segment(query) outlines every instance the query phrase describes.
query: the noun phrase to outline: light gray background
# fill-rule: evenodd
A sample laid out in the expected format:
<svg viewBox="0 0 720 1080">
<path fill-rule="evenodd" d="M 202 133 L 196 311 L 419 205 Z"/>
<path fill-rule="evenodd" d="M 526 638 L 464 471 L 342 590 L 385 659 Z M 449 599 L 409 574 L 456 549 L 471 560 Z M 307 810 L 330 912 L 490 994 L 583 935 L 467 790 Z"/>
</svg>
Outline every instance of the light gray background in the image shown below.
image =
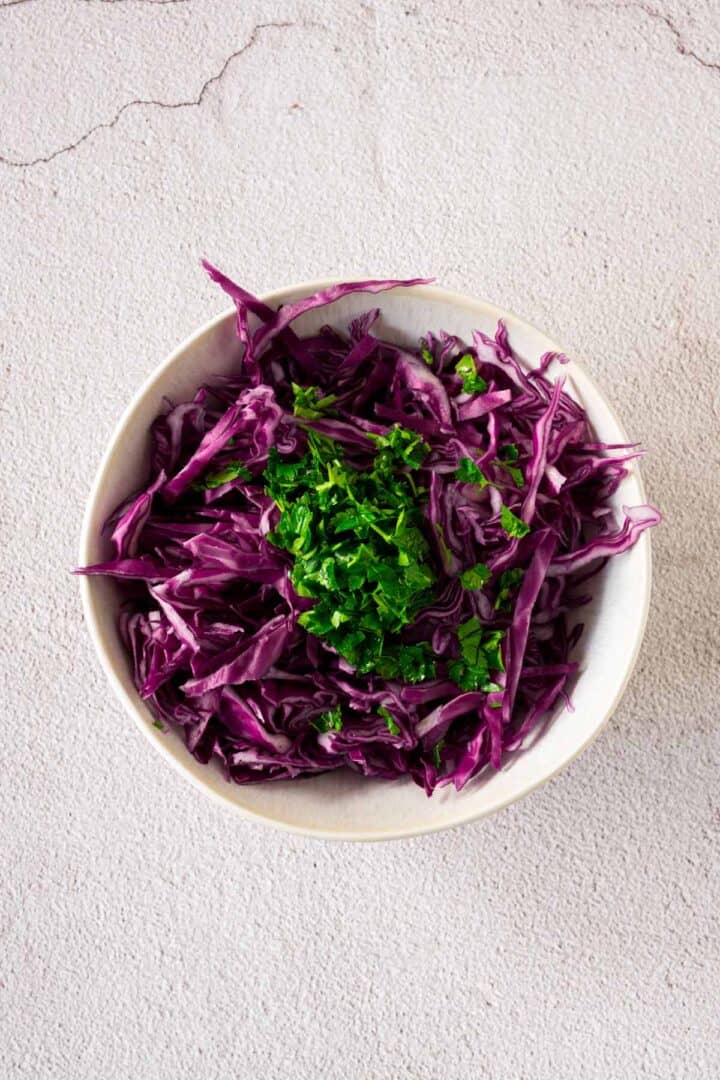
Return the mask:
<svg viewBox="0 0 720 1080">
<path fill-rule="evenodd" d="M 720 1074 L 718 882 L 718 495 L 720 20 L 716 3 L 450 2 L 226 2 L 207 0 L 0 0 L 0 282 L 2 639 L 0 1045 L 2 1075 L 79 1078 L 548 1078 L 716 1077 Z M 154 754 L 109 694 L 82 622 L 73 565 L 84 499 L 115 420 L 140 382 L 180 339 L 225 305 L 197 266 L 204 252 L 256 291 L 319 275 L 423 274 L 517 310 L 587 361 L 632 433 L 650 449 L 645 482 L 667 519 L 654 538 L 655 594 L 645 647 L 624 703 L 598 743 L 546 788 L 488 822 L 443 835 L 385 846 L 327 846 L 241 823 L 197 794 Z"/>
</svg>

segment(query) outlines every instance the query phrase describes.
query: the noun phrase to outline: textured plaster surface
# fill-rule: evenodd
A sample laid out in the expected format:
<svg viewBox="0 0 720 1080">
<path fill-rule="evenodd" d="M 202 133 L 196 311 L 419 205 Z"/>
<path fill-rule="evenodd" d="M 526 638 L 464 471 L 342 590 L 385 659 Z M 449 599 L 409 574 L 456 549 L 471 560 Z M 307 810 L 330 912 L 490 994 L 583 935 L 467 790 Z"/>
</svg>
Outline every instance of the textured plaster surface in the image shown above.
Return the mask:
<svg viewBox="0 0 720 1080">
<path fill-rule="evenodd" d="M 3 737 L 0 741 L 0 1072 L 3 1076 L 83 1078 L 518 1078 L 715 1078 L 720 1075 L 718 549 L 720 379 L 720 18 L 716 3 L 435 1 L 6 0 L 0 3 L 0 364 Z M 138 385 L 175 344 L 224 305 L 196 264 L 206 252 L 257 292 L 306 277 L 425 274 L 518 311 L 586 360 L 633 435 L 650 449 L 644 479 L 667 519 L 654 538 L 655 589 L 647 636 L 635 677 L 613 721 L 591 749 L 545 788 L 484 824 L 385 847 L 324 845 L 242 823 L 195 792 L 154 754 L 108 692 L 82 620 L 73 565 L 84 499 L 116 419 Z"/>
</svg>

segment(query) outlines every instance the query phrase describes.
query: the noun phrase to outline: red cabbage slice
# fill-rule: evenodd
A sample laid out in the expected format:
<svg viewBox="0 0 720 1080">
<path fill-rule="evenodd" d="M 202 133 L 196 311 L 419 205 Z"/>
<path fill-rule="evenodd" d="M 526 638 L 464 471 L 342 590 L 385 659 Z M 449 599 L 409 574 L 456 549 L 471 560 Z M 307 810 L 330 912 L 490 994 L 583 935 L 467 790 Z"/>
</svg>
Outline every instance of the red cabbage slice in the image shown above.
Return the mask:
<svg viewBox="0 0 720 1080">
<path fill-rule="evenodd" d="M 433 278 L 416 278 L 405 280 L 369 280 L 333 285 L 299 301 L 282 307 L 256 331 L 253 339 L 255 350 L 259 352 L 296 319 L 307 312 L 330 304 L 347 295 L 358 292 L 378 293 L 398 287 L 411 287 L 415 285 L 431 283 Z"/>
</svg>

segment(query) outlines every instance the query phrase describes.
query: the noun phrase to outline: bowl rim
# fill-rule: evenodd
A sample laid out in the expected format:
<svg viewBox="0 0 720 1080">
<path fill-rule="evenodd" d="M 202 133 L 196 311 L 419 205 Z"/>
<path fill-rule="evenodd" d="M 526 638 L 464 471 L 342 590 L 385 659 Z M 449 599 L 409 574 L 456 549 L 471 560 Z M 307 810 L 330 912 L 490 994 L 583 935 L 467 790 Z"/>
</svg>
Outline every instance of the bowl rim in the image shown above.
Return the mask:
<svg viewBox="0 0 720 1080">
<path fill-rule="evenodd" d="M 452 820 L 378 830 L 317 827 L 299 824 L 276 815 L 257 811 L 237 803 L 228 792 L 217 790 L 193 773 L 182 757 L 175 755 L 163 741 L 156 739 L 147 722 L 140 699 L 126 690 L 105 647 L 100 625 L 99 606 L 94 593 L 92 577 L 80 576 L 80 588 L 83 613 L 98 659 L 117 697 L 147 740 L 194 787 L 244 820 L 263 824 L 290 833 L 323 840 L 373 842 L 408 838 L 443 831 L 486 818 L 521 800 L 553 779 L 591 745 L 605 727 L 619 705 L 636 666 L 646 629 L 652 590 L 652 560 L 650 535 L 647 531 L 642 538 L 647 586 L 635 640 L 627 661 L 624 675 L 615 695 L 592 731 L 550 771 L 527 783 L 518 791 L 501 797 L 484 808 L 460 808 Z M 86 503 L 81 526 L 78 566 L 88 565 L 92 560 L 91 547 L 94 537 L 95 510 L 113 459 L 137 408 L 179 358 L 220 324 L 235 317 L 235 307 L 224 309 L 186 337 L 147 377 L 131 398 L 117 422 L 98 466 Z M 434 298 L 455 306 L 481 306 L 495 319 L 509 320 L 526 331 L 540 334 L 558 354 L 565 351 L 552 337 L 508 308 L 503 308 L 473 295 L 434 284 L 412 286 L 413 296 Z M 361 279 L 329 278 L 294 283 L 260 295 L 259 299 L 272 308 L 287 301 L 287 296 L 297 293 L 308 295 L 344 281 Z M 585 364 L 572 355 L 572 365 L 585 378 L 606 407 L 624 443 L 629 439 L 612 403 L 601 390 Z M 633 472 L 642 503 L 647 500 L 640 469 L 635 465 Z"/>
</svg>

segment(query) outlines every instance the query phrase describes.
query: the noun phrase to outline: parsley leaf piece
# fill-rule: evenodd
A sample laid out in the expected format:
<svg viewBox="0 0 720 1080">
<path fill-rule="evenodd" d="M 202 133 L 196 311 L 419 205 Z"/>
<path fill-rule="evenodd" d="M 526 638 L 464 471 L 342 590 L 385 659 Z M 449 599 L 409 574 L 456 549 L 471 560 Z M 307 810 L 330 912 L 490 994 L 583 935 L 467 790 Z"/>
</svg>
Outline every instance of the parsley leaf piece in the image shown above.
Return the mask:
<svg viewBox="0 0 720 1080">
<path fill-rule="evenodd" d="M 524 476 L 521 468 L 504 462 L 498 462 L 501 466 L 511 477 L 515 486 L 521 490 L 524 486 Z"/>
<path fill-rule="evenodd" d="M 380 706 L 377 711 L 380 717 L 385 720 L 388 730 L 393 735 L 399 735 L 402 731 L 387 708 Z"/>
<path fill-rule="evenodd" d="M 503 505 L 501 509 L 501 527 L 509 537 L 521 538 L 527 535 L 530 530 L 530 526 L 515 515 L 507 506 Z"/>
<path fill-rule="evenodd" d="M 422 464 L 430 450 L 429 446 L 418 433 L 405 428 L 396 423 L 385 435 L 378 435 L 367 433 L 377 446 L 378 454 L 375 460 L 374 472 L 384 472 L 405 465 L 411 469 L 416 469 Z"/>
<path fill-rule="evenodd" d="M 480 469 L 470 458 L 460 458 L 458 469 L 455 472 L 455 479 L 463 483 L 473 484 L 477 486 L 481 489 L 488 485 L 489 482 Z"/>
<path fill-rule="evenodd" d="M 246 482 L 252 479 L 252 473 L 239 461 L 230 461 L 223 466 L 208 473 L 202 478 L 192 483 L 192 489 L 196 491 L 203 491 L 209 489 L 214 489 L 236 479 L 240 479 Z"/>
<path fill-rule="evenodd" d="M 341 707 L 338 705 L 332 709 L 324 712 L 310 722 L 320 734 L 330 731 L 338 731 L 342 730 L 343 724 Z"/>
<path fill-rule="evenodd" d="M 505 631 L 501 630 L 496 630 L 488 633 L 485 637 L 482 648 L 489 667 L 492 670 L 505 671 L 501 650 L 502 642 L 505 636 Z"/>
<path fill-rule="evenodd" d="M 431 350 L 426 344 L 421 344 L 421 355 L 423 360 L 427 365 L 431 367 L 434 363 L 435 359 Z"/>
<path fill-rule="evenodd" d="M 519 454 L 519 450 L 516 444 L 510 443 L 500 448 L 498 455 L 498 459 L 495 463 L 504 469 L 511 477 L 516 487 L 522 489 L 525 483 L 523 471 L 520 467 L 512 464 L 518 460 Z"/>
<path fill-rule="evenodd" d="M 376 662 L 375 670 L 384 679 L 398 679 L 408 684 L 414 684 L 426 681 L 435 677 L 436 669 L 429 645 L 425 642 L 415 645 L 399 645 L 389 644 Z"/>
<path fill-rule="evenodd" d="M 342 455 L 338 446 L 332 438 L 306 427 L 308 446 L 314 466 L 318 467 L 332 463 L 340 464 Z M 306 481 L 306 486 L 311 486 L 309 482 Z"/>
<path fill-rule="evenodd" d="M 436 669 L 430 646 L 426 643 L 421 643 L 414 645 L 401 645 L 398 651 L 398 664 L 401 677 L 407 683 L 416 683 L 426 681 L 435 677 Z"/>
<path fill-rule="evenodd" d="M 473 665 L 480 663 L 482 655 L 483 628 L 477 616 L 473 617 L 458 627 L 458 639 L 463 657 L 468 664 Z"/>
<path fill-rule="evenodd" d="M 510 610 L 511 604 L 511 595 L 520 583 L 524 575 L 524 570 L 520 568 L 513 568 L 503 572 L 498 579 L 498 592 L 496 597 L 494 606 L 496 610 L 505 611 Z"/>
<path fill-rule="evenodd" d="M 453 682 L 463 691 L 473 691 L 480 690 L 489 678 L 489 669 L 481 664 L 472 666 L 460 660 L 454 660 L 448 666 L 448 673 Z"/>
<path fill-rule="evenodd" d="M 337 399 L 336 395 L 323 396 L 321 390 L 314 386 L 302 387 L 297 384 L 293 383 L 291 385 L 294 397 L 293 410 L 294 415 L 304 419 L 313 420 L 322 418 L 327 410 Z"/>
<path fill-rule="evenodd" d="M 446 572 L 452 564 L 452 552 L 446 541 L 444 532 L 441 523 L 435 523 L 435 530 L 442 555 L 444 568 L 445 566 Z"/>
<path fill-rule="evenodd" d="M 433 749 L 433 759 L 436 770 L 440 769 L 442 764 L 441 755 L 441 751 L 445 740 L 442 737 L 435 745 Z"/>
<path fill-rule="evenodd" d="M 461 585 L 463 589 L 472 590 L 482 588 L 490 578 L 491 572 L 486 563 L 478 563 L 473 567 L 463 572 L 460 576 Z"/>
<path fill-rule="evenodd" d="M 488 384 L 477 372 L 475 361 L 471 354 L 466 353 L 456 362 L 455 371 L 463 380 L 463 391 L 470 394 L 478 393 L 482 393 L 487 390 Z"/>
<path fill-rule="evenodd" d="M 474 616 L 458 628 L 458 639 L 462 658 L 451 662 L 448 666 L 448 674 L 460 689 L 468 691 L 480 690 L 487 693 L 493 692 L 498 685 L 490 679 L 490 671 L 504 671 L 501 647 L 506 632 L 502 630 L 487 630 L 480 623 L 478 617 Z"/>
<path fill-rule="evenodd" d="M 435 676 L 435 663 L 429 645 L 404 645 L 397 636 L 432 599 L 436 578 L 425 533 L 424 504 L 428 492 L 414 484 L 407 470 L 417 468 L 429 449 L 419 435 L 398 425 L 376 440 L 377 451 L 369 469 L 361 470 L 348 464 L 337 442 L 308 430 L 307 451 L 299 461 L 290 461 L 271 451 L 264 474 L 265 490 L 282 512 L 269 541 L 292 555 L 291 581 L 298 595 L 317 601 L 299 616 L 299 624 L 309 633 L 321 638 L 361 674 L 376 674 L 410 683 L 425 681 Z"/>
</svg>

